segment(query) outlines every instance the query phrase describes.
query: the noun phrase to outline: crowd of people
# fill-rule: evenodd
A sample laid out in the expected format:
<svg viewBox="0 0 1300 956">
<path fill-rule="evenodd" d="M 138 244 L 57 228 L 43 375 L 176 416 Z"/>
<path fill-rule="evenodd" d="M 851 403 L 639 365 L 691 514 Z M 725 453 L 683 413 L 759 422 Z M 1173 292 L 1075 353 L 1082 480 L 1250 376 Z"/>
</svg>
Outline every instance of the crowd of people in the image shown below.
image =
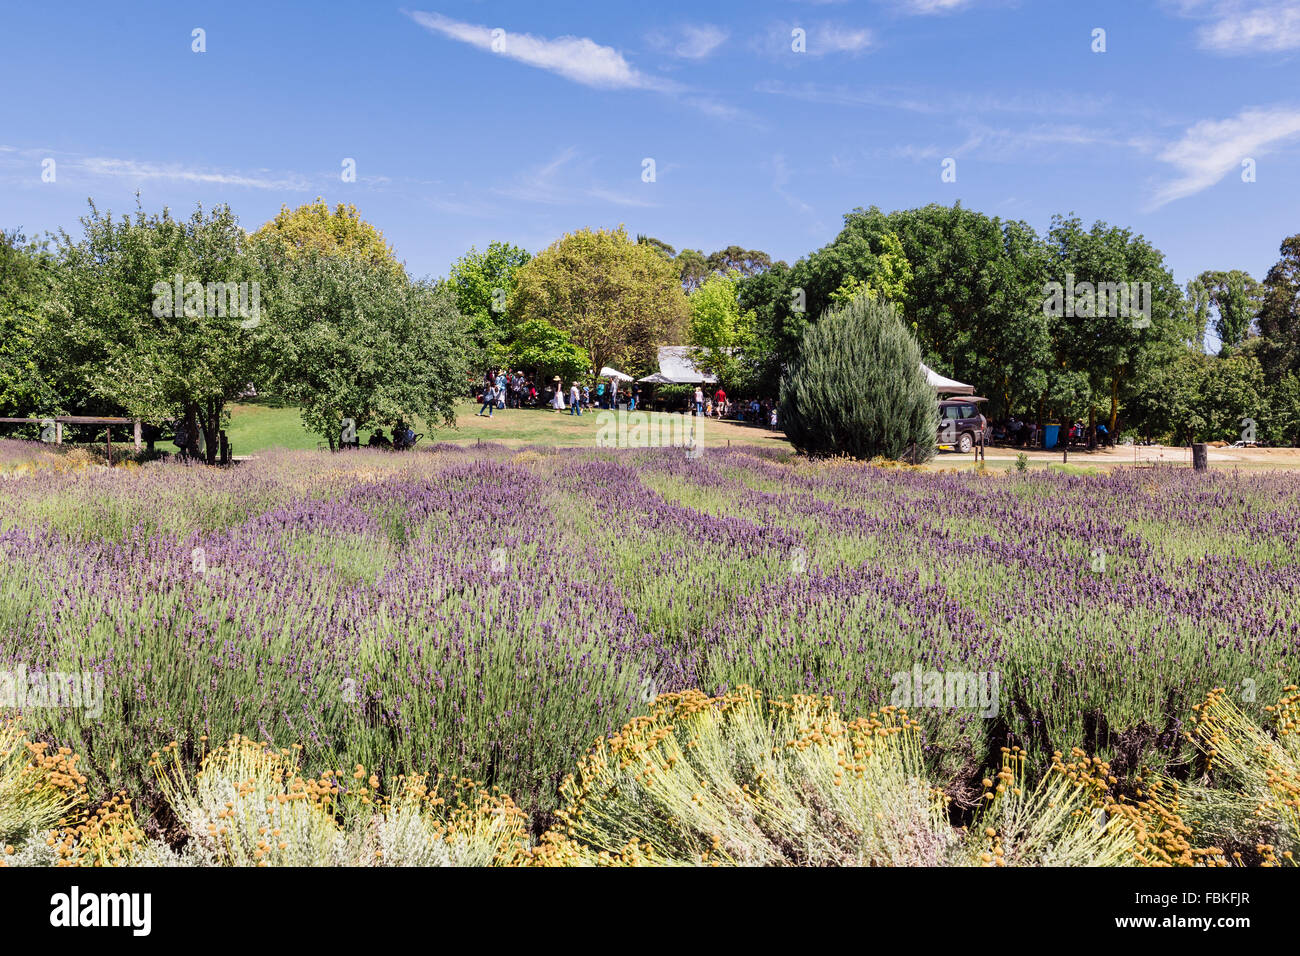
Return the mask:
<svg viewBox="0 0 1300 956">
<path fill-rule="evenodd" d="M 1013 414 L 1004 422 L 993 425 L 992 440 L 997 443 L 1019 448 L 1030 448 L 1041 447 L 1044 439 L 1044 428 L 1036 421 L 1026 421 Z M 1089 428 L 1081 419 L 1077 419 L 1070 425 L 1062 428 L 1057 440 L 1071 446 L 1081 446 L 1091 448 L 1112 446 L 1115 439 L 1104 422 L 1098 422 Z"/>
<path fill-rule="evenodd" d="M 694 395 L 694 410 L 697 415 L 719 419 L 728 419 L 771 428 L 777 427 L 777 412 L 775 403 L 767 399 L 752 398 L 735 401 L 729 397 L 721 385 L 709 396 L 702 387 L 696 387 Z"/>
<path fill-rule="evenodd" d="M 540 385 L 535 379 L 522 371 L 494 370 L 488 372 L 482 381 L 471 383 L 471 393 L 481 405 L 478 415 L 492 416 L 496 410 L 535 408 L 550 408 L 554 411 L 568 411 L 579 416 L 585 410 L 618 408 L 622 404 L 626 404 L 629 410 L 635 410 L 640 400 L 641 387 L 634 383 L 628 388 L 612 382 L 599 381 L 593 386 L 575 381 L 566 385 L 558 375 Z"/>
<path fill-rule="evenodd" d="M 541 385 L 524 371 L 490 370 L 482 380 L 470 382 L 470 393 L 480 405 L 477 415 L 491 418 L 497 410 L 550 408 L 554 412 L 568 411 L 569 415 L 581 415 L 584 411 L 617 409 L 622 407 L 635 412 L 642 404 L 642 388 L 638 382 L 624 384 L 599 379 L 594 385 L 573 381 L 566 384 L 559 375 Z M 770 428 L 777 428 L 776 403 L 767 399 L 751 398 L 737 401 L 730 398 L 721 385 L 710 393 L 698 385 L 684 407 L 662 409 L 668 411 L 680 411 L 717 419 L 729 419 Z"/>
</svg>

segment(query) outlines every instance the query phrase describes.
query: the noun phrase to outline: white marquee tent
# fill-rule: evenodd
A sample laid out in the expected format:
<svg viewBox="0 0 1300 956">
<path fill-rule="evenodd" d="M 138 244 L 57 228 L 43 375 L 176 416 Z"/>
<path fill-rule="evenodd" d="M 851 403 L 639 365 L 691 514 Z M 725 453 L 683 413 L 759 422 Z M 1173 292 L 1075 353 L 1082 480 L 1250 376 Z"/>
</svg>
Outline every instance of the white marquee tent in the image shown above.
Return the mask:
<svg viewBox="0 0 1300 956">
<path fill-rule="evenodd" d="M 641 383 L 658 384 L 693 384 L 716 383 L 718 378 L 711 373 L 699 370 L 695 365 L 693 359 L 694 348 L 690 346 L 663 346 L 658 349 L 659 371 L 640 379 Z"/>
<path fill-rule="evenodd" d="M 937 393 L 972 395 L 975 391 L 973 386 L 942 376 L 922 363 L 921 368 L 925 374 L 929 385 Z"/>
</svg>

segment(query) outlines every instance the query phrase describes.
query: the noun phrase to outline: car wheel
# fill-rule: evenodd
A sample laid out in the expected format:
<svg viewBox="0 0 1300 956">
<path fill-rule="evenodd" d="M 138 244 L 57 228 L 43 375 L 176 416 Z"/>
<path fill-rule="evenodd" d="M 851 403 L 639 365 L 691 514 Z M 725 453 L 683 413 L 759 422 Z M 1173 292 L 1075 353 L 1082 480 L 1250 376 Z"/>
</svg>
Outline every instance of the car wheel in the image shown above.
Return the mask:
<svg viewBox="0 0 1300 956">
<path fill-rule="evenodd" d="M 957 450 L 962 454 L 967 454 L 971 452 L 973 445 L 973 439 L 970 433 L 962 433 L 958 439 Z"/>
</svg>

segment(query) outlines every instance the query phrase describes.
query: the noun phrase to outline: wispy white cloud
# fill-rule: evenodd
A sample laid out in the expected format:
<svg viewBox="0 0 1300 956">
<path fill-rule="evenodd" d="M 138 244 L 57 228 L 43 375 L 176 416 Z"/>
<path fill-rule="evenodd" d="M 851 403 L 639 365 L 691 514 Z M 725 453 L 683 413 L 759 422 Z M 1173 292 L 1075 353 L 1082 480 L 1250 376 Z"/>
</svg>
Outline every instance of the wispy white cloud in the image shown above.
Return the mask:
<svg viewBox="0 0 1300 956">
<path fill-rule="evenodd" d="M 900 0 L 895 5 L 900 8 L 903 12 L 920 15 L 928 15 L 948 13 L 961 9 L 970 5 L 970 0 Z"/>
<path fill-rule="evenodd" d="M 412 20 L 431 31 L 482 50 L 550 72 L 586 86 L 605 89 L 641 89 L 672 93 L 680 88 L 676 83 L 640 73 L 616 50 L 584 37 L 566 36 L 550 39 L 455 20 L 437 13 L 416 11 L 409 14 Z"/>
<path fill-rule="evenodd" d="M 794 54 L 795 30 L 803 30 L 804 48 L 802 55 L 817 57 L 835 54 L 860 54 L 878 46 L 874 32 L 868 28 L 821 21 L 813 22 L 782 21 L 774 24 L 764 33 L 755 39 L 752 44 L 757 50 L 770 56 L 785 56 Z"/>
<path fill-rule="evenodd" d="M 649 196 L 622 192 L 594 180 L 592 173 L 594 157 L 581 157 L 576 147 L 570 147 L 560 152 L 553 160 L 523 174 L 514 182 L 506 186 L 496 188 L 492 191 L 514 201 L 553 205 L 573 205 L 588 201 L 593 201 L 626 207 L 644 208 L 657 205 Z M 644 184 L 646 190 L 652 189 L 649 184 Z M 640 166 L 636 172 L 639 179 Z"/>
<path fill-rule="evenodd" d="M 70 173 L 99 178 L 125 179 L 134 182 L 160 181 L 235 186 L 267 190 L 305 191 L 311 188 L 310 179 L 295 173 L 274 174 L 266 170 L 234 171 L 174 162 L 161 163 L 127 158 L 88 156 L 36 149 L 0 145 L 0 152 L 15 154 L 33 166 L 33 176 L 40 177 L 39 163 L 47 157 L 55 159 L 58 174 L 62 179 Z M 12 168 L 16 165 L 9 161 L 8 166 Z"/>
<path fill-rule="evenodd" d="M 1300 49 L 1300 0 L 1177 0 L 1176 9 L 1182 15 L 1208 21 L 1198 29 L 1198 40 L 1203 48 L 1225 54 L 1242 54 L 1264 52 L 1279 52 Z"/>
<path fill-rule="evenodd" d="M 1147 208 L 1153 209 L 1199 192 L 1217 183 L 1231 171 L 1239 169 L 1246 158 L 1256 159 L 1300 138 L 1300 109 L 1289 108 L 1250 108 L 1229 119 L 1201 121 L 1188 129 L 1182 138 L 1168 145 L 1159 155 L 1160 160 L 1173 166 L 1178 175 L 1159 189 Z"/>
<path fill-rule="evenodd" d="M 817 28 L 814 33 L 814 42 L 818 49 L 831 53 L 855 53 L 864 51 L 875 46 L 875 39 L 871 29 L 833 25 L 825 25 Z"/>
<path fill-rule="evenodd" d="M 176 163 L 161 164 L 125 159 L 101 157 L 87 157 L 79 161 L 61 164 L 64 169 L 70 168 L 83 170 L 92 175 L 117 177 L 137 181 L 160 180 L 194 183 L 241 186 L 258 189 L 303 191 L 310 188 L 309 181 L 295 173 L 283 178 L 275 178 L 265 175 L 215 171 Z"/>
<path fill-rule="evenodd" d="M 585 86 L 613 90 L 646 90 L 674 96 L 682 103 L 713 117 L 736 121 L 752 121 L 748 114 L 712 96 L 671 80 L 649 75 L 636 69 L 616 50 L 587 38 L 568 36 L 550 39 L 457 21 L 437 13 L 415 12 L 408 15 L 418 24 L 431 31 L 488 52 L 548 71 Z M 726 33 L 708 25 L 685 27 L 680 40 L 673 48 L 675 55 L 685 58 L 698 59 L 705 57 L 726 39 Z"/>
<path fill-rule="evenodd" d="M 658 51 L 682 58 L 695 60 L 706 58 L 719 48 L 729 38 L 729 33 L 723 28 L 710 24 L 684 25 L 673 31 L 655 31 L 646 38 L 651 46 Z"/>
<path fill-rule="evenodd" d="M 893 8 L 898 12 L 906 14 L 923 15 L 950 12 L 970 5 L 973 0 L 879 0 L 877 1 Z M 849 2 L 849 0 L 797 0 L 801 2 L 816 6 L 829 5 L 838 5 Z"/>
<path fill-rule="evenodd" d="M 792 174 L 786 162 L 784 155 L 779 153 L 772 156 L 768 166 L 772 174 L 772 187 L 775 193 L 788 203 L 791 207 L 804 214 L 811 214 L 815 211 L 811 206 L 788 191 L 787 187 L 792 179 Z"/>
<path fill-rule="evenodd" d="M 974 94 L 896 86 L 858 87 L 810 83 L 790 84 L 779 81 L 764 81 L 755 86 L 756 92 L 784 96 L 805 101 L 850 107 L 865 106 L 886 108 L 924 114 L 959 113 L 966 115 L 990 113 L 1085 116 L 1101 114 L 1110 104 L 1109 98 L 1061 91 L 1032 91 L 1009 94 Z"/>
</svg>

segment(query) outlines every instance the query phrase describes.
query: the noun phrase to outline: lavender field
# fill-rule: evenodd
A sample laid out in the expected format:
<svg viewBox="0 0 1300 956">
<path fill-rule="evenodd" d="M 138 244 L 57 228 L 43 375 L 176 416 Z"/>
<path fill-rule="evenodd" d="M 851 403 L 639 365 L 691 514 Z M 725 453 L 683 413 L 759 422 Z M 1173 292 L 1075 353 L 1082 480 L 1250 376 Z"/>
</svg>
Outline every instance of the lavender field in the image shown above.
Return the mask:
<svg viewBox="0 0 1300 956">
<path fill-rule="evenodd" d="M 995 712 L 922 705 L 908 708 L 924 729 L 924 758 L 952 795 L 974 795 L 1002 745 L 1021 745 L 1038 768 L 1074 745 L 1108 759 L 1118 776 L 1183 760 L 1190 708 L 1218 686 L 1255 718 L 1297 677 L 1300 645 L 1300 476 L 1134 468 L 1104 476 L 951 474 L 794 459 L 755 450 L 711 450 L 694 461 L 671 449 L 638 451 L 442 446 L 412 454 L 278 452 L 227 470 L 173 464 L 64 470 L 24 467 L 30 445 L 0 441 L 0 671 L 102 673 L 102 710 L 29 706 L 24 717 L 33 735 L 80 752 L 93 794 L 153 792 L 149 755 L 177 740 L 181 760 L 236 732 L 283 747 L 300 743 L 305 771 L 366 766 L 382 780 L 425 770 L 500 786 L 542 829 L 556 809 L 561 781 L 599 736 L 610 734 L 663 691 L 727 692 L 747 683 L 765 694 L 824 693 L 850 717 L 889 703 L 900 671 L 995 674 Z"/>
</svg>

